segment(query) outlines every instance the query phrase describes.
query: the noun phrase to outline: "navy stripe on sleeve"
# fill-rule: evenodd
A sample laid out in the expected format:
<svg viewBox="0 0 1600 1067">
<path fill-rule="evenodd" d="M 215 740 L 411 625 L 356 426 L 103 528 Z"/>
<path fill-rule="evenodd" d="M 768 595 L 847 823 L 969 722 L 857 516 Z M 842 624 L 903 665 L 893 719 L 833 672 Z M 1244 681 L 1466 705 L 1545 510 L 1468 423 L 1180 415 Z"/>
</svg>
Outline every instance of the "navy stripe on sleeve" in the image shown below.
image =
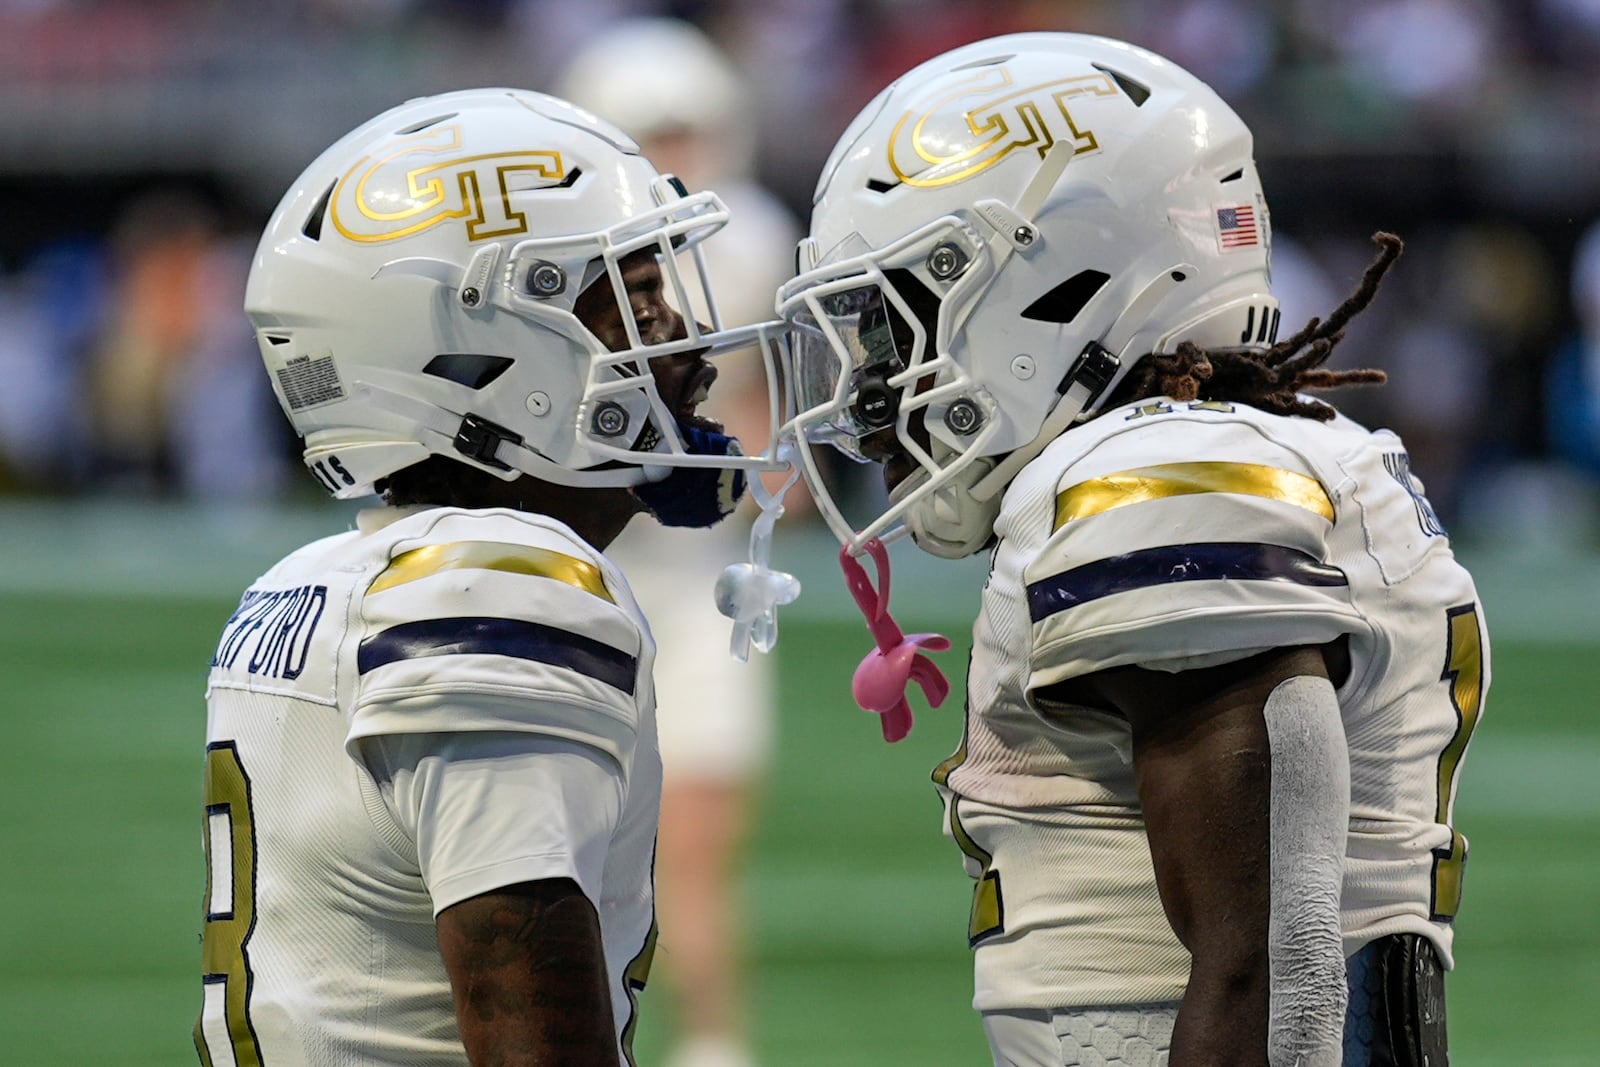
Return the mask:
<svg viewBox="0 0 1600 1067">
<path fill-rule="evenodd" d="M 1033 622 L 1102 597 L 1175 582 L 1221 580 L 1286 581 L 1304 585 L 1328 587 L 1349 585 L 1344 572 L 1300 551 L 1282 546 L 1254 543 L 1201 543 L 1158 547 L 1112 557 L 1057 574 L 1027 586 L 1030 612 Z"/>
<path fill-rule="evenodd" d="M 540 623 L 495 617 L 459 617 L 416 621 L 396 625 L 363 640 L 358 651 L 358 672 L 363 674 L 397 661 L 431 656 L 485 654 L 518 658 L 576 671 L 632 696 L 636 688 L 637 658 L 595 639 Z"/>
</svg>

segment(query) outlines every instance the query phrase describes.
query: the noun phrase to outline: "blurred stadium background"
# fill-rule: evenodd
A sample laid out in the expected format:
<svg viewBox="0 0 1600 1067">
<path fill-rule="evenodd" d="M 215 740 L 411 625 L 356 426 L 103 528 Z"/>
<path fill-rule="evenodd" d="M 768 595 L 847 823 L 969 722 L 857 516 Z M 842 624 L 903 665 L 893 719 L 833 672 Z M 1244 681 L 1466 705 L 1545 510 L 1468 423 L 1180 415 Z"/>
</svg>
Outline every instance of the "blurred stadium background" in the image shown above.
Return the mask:
<svg viewBox="0 0 1600 1067">
<path fill-rule="evenodd" d="M 1474 844 L 1450 1005 L 1456 1067 L 1577 1067 L 1600 1062 L 1600 729 L 1594 697 L 1600 626 L 1600 0 L 1157 0 L 957 3 L 950 0 L 584 0 L 294 0 L 250 5 L 186 0 L 0 0 L 0 699 L 9 743 L 0 746 L 0 1064 L 190 1063 L 201 870 L 198 799 L 203 677 L 217 631 L 242 586 L 288 548 L 350 523 L 351 509 L 319 499 L 270 400 L 239 305 L 253 239 L 282 189 L 316 152 L 355 123 L 408 96 L 472 85 L 554 86 L 566 56 L 615 19 L 637 13 L 683 16 L 710 32 L 753 77 L 758 176 L 803 218 L 819 162 L 850 115 L 898 70 L 964 40 L 1024 28 L 1104 32 L 1155 47 L 1207 78 L 1250 120 L 1279 238 L 1274 261 L 1290 324 L 1329 308 L 1357 278 L 1376 228 L 1408 238 L 1407 258 L 1341 350 L 1340 364 L 1386 367 L 1389 387 L 1339 399 L 1355 416 L 1399 430 L 1481 584 L 1495 646 L 1495 688 L 1464 777 L 1458 819 Z M 968 1002 L 967 881 L 939 831 L 928 769 L 958 741 L 960 691 L 893 749 L 849 702 L 846 680 L 866 641 L 833 574 L 825 535 L 802 524 L 779 539 L 809 590 L 783 622 L 781 746 L 751 864 L 758 1044 L 768 1065 L 973 1064 L 988 1062 Z M 982 567 L 951 571 L 902 553 L 896 600 L 903 621 L 957 636 L 946 669 L 958 676 Z M 641 1063 L 664 1046 L 673 1019 L 662 1010 L 645 1016 Z"/>
</svg>

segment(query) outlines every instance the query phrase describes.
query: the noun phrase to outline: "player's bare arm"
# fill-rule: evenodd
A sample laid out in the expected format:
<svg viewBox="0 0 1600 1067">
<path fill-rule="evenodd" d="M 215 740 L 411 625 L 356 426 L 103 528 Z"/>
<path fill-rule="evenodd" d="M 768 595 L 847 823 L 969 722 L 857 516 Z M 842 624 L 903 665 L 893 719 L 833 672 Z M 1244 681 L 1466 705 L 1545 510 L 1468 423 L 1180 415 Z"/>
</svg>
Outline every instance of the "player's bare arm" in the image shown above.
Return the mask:
<svg viewBox="0 0 1600 1067">
<path fill-rule="evenodd" d="M 437 919 L 440 951 L 451 979 L 460 1034 L 474 1067 L 602 1067 L 619 1063 L 598 917 L 593 905 L 571 879 L 549 879 L 516 885 L 468 899 L 441 911 Z"/>
<path fill-rule="evenodd" d="M 1168 919 L 1193 958 L 1190 980 L 1173 1036 L 1170 1064 L 1247 1066 L 1268 1064 L 1269 941 L 1272 760 L 1264 709 L 1273 691 L 1288 679 L 1342 677 L 1349 657 L 1341 642 L 1326 647 L 1277 650 L 1213 668 L 1173 673 L 1127 668 L 1107 671 L 1042 692 L 1044 700 L 1104 706 L 1124 714 L 1132 727 L 1135 776 L 1145 816 L 1158 888 Z"/>
</svg>

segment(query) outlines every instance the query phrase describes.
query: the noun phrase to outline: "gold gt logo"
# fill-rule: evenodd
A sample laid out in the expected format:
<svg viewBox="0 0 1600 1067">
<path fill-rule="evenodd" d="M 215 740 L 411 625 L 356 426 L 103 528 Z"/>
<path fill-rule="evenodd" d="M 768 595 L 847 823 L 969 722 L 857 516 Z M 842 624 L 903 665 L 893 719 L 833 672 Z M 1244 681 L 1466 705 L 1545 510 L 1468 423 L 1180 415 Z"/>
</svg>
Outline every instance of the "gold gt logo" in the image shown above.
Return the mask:
<svg viewBox="0 0 1600 1067">
<path fill-rule="evenodd" d="M 1011 71 L 1003 66 L 984 69 L 954 87 L 942 86 L 935 93 L 913 103 L 896 125 L 889 141 L 889 164 L 896 177 L 905 184 L 920 187 L 939 187 L 963 181 L 988 169 L 1014 151 L 1032 148 L 1041 156 L 1060 139 L 1074 144 L 1074 155 L 1094 151 L 1100 146 L 1093 132 L 1079 127 L 1068 110 L 1067 101 L 1078 96 L 1108 97 L 1121 91 L 1111 77 L 1104 74 L 1077 76 L 1017 88 Z"/>
<path fill-rule="evenodd" d="M 355 242 L 378 243 L 404 238 L 454 219 L 465 219 L 469 241 L 527 233 L 527 216 L 511 207 L 511 191 L 558 184 L 568 176 L 560 153 L 554 150 L 527 150 L 467 156 L 453 155 L 460 147 L 460 127 L 443 125 L 403 139 L 362 159 L 339 179 L 331 198 L 330 219 L 339 233 Z M 434 162 L 427 161 L 429 156 L 443 157 Z"/>
</svg>

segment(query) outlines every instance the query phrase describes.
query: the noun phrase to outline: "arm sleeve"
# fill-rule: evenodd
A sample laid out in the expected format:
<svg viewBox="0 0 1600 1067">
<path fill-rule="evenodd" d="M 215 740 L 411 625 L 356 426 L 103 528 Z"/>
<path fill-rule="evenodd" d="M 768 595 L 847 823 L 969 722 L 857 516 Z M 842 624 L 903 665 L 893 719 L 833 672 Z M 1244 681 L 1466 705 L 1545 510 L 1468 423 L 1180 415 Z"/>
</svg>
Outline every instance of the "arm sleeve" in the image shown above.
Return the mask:
<svg viewBox="0 0 1600 1067">
<path fill-rule="evenodd" d="M 452 734 L 410 733 L 368 737 L 355 746 L 392 817 L 415 846 L 422 876 L 430 894 L 434 915 L 461 900 L 516 883 L 563 877 L 573 878 L 598 909 L 605 858 L 622 808 L 626 783 L 616 763 L 595 747 L 564 738 L 536 733 L 490 731 Z"/>
<path fill-rule="evenodd" d="M 1342 1060 L 1342 1036 L 1348 995 L 1341 928 L 1340 906 L 1350 802 L 1350 766 L 1340 709 L 1332 685 L 1324 678 L 1294 677 L 1277 685 L 1262 709 L 1269 737 L 1271 769 L 1270 808 L 1269 958 L 1270 982 L 1269 1062 L 1274 1067 L 1338 1067 Z"/>
</svg>

